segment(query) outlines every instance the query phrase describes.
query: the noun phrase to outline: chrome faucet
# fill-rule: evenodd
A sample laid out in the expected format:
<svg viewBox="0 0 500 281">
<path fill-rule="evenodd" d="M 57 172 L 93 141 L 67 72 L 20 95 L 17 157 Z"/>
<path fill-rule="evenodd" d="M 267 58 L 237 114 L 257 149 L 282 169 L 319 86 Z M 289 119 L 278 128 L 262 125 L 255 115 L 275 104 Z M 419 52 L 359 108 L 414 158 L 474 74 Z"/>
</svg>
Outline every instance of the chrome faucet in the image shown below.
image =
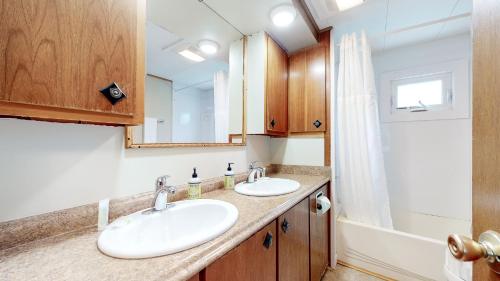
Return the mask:
<svg viewBox="0 0 500 281">
<path fill-rule="evenodd" d="M 247 178 L 247 182 L 250 183 L 252 183 L 259 179 L 261 177 L 265 177 L 266 169 L 262 167 L 256 167 L 255 164 L 259 161 L 252 161 L 249 166 L 249 174 Z"/>
<path fill-rule="evenodd" d="M 168 200 L 168 194 L 175 194 L 176 190 L 177 189 L 173 186 L 167 186 L 167 181 L 168 175 L 158 177 L 156 181 L 156 188 L 154 198 L 152 204 L 152 211 L 159 211 L 164 210 L 167 208 Z"/>
</svg>

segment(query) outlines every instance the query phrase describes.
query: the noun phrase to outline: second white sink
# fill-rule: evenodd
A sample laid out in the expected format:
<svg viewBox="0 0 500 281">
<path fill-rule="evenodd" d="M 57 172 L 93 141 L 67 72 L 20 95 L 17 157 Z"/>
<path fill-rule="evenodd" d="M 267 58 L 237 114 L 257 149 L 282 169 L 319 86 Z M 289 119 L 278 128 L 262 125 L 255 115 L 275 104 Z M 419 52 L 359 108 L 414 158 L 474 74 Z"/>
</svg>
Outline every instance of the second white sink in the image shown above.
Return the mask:
<svg viewBox="0 0 500 281">
<path fill-rule="evenodd" d="M 262 178 L 253 183 L 248 183 L 244 182 L 240 183 L 235 186 L 235 191 L 241 194 L 253 196 L 275 196 L 290 193 L 295 191 L 300 188 L 300 183 L 296 181 L 287 179 L 275 178 Z"/>
<path fill-rule="evenodd" d="M 146 258 L 160 256 L 179 252 L 199 245 L 215 238 L 223 233 L 233 226 L 238 216 L 238 209 L 233 205 L 223 201 L 206 199 L 180 201 L 170 205 L 168 209 L 152 213 L 141 211 L 118 219 L 108 226 L 100 235 L 98 239 L 98 248 L 107 255 L 120 258 Z"/>
</svg>

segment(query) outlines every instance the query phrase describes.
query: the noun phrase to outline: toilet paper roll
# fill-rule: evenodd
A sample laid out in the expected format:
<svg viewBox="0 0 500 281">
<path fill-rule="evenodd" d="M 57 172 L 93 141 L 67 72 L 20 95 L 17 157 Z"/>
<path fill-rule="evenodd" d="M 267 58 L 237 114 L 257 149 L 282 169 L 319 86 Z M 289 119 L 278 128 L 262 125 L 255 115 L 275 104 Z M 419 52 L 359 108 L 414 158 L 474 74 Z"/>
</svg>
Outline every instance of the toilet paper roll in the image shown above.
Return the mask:
<svg viewBox="0 0 500 281">
<path fill-rule="evenodd" d="M 326 196 L 322 195 L 316 199 L 316 204 L 317 214 L 320 215 L 321 215 L 327 212 L 331 207 L 331 203 L 329 199 Z"/>
</svg>

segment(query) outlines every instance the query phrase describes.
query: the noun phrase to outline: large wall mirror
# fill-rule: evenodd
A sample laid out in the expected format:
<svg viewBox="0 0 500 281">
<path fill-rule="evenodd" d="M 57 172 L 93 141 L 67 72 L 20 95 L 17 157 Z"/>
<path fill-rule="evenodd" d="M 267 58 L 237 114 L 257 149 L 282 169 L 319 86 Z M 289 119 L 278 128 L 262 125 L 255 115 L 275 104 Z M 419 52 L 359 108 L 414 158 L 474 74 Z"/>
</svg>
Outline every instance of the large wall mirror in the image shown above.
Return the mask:
<svg viewBox="0 0 500 281">
<path fill-rule="evenodd" d="M 146 62 L 144 124 L 127 128 L 126 141 L 128 148 L 153 147 L 244 145 L 246 137 L 245 132 L 245 118 L 244 67 L 246 38 L 238 31 L 198 0 L 167 1 L 161 0 L 147 0 L 146 47 Z"/>
</svg>

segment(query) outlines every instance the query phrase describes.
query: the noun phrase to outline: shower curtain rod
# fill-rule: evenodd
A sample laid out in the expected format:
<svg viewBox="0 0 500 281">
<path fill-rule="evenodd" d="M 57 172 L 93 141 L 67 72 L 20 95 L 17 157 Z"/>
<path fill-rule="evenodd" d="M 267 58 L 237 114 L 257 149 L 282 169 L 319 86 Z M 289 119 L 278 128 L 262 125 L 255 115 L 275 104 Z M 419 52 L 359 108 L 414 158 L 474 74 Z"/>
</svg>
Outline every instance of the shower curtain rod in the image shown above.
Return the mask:
<svg viewBox="0 0 500 281">
<path fill-rule="evenodd" d="M 380 34 L 371 37 L 372 39 L 375 38 L 383 37 L 412 30 L 430 26 L 437 24 L 455 20 L 468 17 L 472 15 L 471 13 L 465 13 L 457 15 L 441 19 L 422 23 L 411 26 L 393 30 Z M 337 43 L 336 46 L 340 46 L 340 43 Z"/>
</svg>

